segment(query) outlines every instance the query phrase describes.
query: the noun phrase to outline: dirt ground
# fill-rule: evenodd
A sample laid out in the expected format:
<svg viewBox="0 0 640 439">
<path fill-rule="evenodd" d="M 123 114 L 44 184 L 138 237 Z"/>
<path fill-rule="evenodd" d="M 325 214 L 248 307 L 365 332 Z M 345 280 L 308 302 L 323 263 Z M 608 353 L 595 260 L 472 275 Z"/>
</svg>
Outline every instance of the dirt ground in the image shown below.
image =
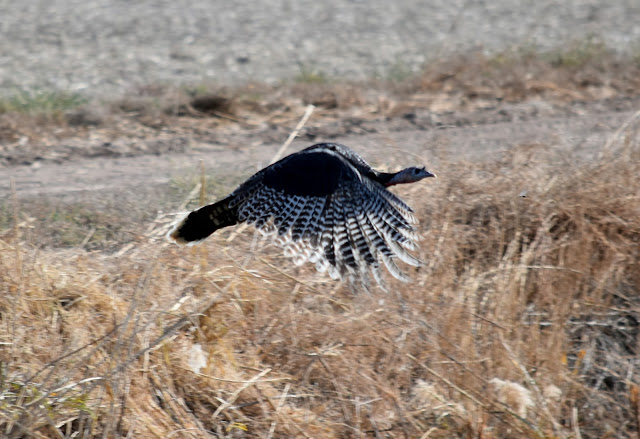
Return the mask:
<svg viewBox="0 0 640 439">
<path fill-rule="evenodd" d="M 567 47 L 577 40 L 595 37 L 620 51 L 634 51 L 640 34 L 637 24 L 640 12 L 637 0 L 600 1 L 596 0 L 544 0 L 528 4 L 506 0 L 487 2 L 464 0 L 405 0 L 392 4 L 382 1 L 294 1 L 262 0 L 250 3 L 195 0 L 143 0 L 132 4 L 108 0 L 42 2 L 28 0 L 19 2 L 0 1 L 0 60 L 0 91 L 39 88 L 78 91 L 92 95 L 110 96 L 131 92 L 137 85 L 153 83 L 187 84 L 208 81 L 222 83 L 256 81 L 273 83 L 309 73 L 360 80 L 374 76 L 387 77 L 421 71 L 426 62 L 451 54 L 476 49 L 495 51 L 524 46 L 547 50 Z"/>
<path fill-rule="evenodd" d="M 267 164 L 297 122 L 293 120 L 279 126 L 264 126 L 250 129 L 207 127 L 207 121 L 195 120 L 193 126 L 195 133 L 157 131 L 138 138 L 101 138 L 100 132 L 63 139 L 57 143 L 44 145 L 33 143 L 31 148 L 22 147 L 19 141 L 12 145 L 4 145 L 0 170 L 0 198 L 9 199 L 11 180 L 20 198 L 43 198 L 81 201 L 119 194 L 128 194 L 137 202 L 144 202 L 150 193 L 166 189 L 174 178 L 197 171 L 201 160 L 210 176 L 248 175 Z M 576 103 L 557 109 L 541 100 L 468 112 L 453 112 L 437 114 L 416 110 L 397 118 L 355 117 L 328 120 L 321 115 L 316 122 L 313 116 L 290 147 L 289 153 L 319 141 L 338 141 L 355 149 L 373 163 L 384 167 L 395 168 L 417 162 L 427 165 L 446 180 L 446 169 L 438 169 L 439 160 L 488 161 L 497 159 L 502 152 L 521 145 L 545 145 L 552 150 L 566 154 L 567 160 L 591 160 L 603 144 L 640 106 L 640 97 L 626 97 L 606 100 Z"/>
</svg>

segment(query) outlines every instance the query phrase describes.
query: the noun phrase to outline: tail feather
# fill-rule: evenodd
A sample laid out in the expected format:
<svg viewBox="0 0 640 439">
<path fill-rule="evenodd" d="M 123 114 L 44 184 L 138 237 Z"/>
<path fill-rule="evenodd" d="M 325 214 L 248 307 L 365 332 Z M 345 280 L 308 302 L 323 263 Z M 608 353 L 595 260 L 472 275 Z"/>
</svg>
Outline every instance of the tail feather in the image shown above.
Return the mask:
<svg viewBox="0 0 640 439">
<path fill-rule="evenodd" d="M 228 197 L 213 204 L 206 205 L 190 213 L 168 233 L 168 238 L 179 244 L 186 244 L 195 243 L 203 240 L 216 231 L 225 227 L 234 225 L 238 223 L 238 214 L 237 205 L 230 209 L 229 204 L 232 197 Z"/>
</svg>

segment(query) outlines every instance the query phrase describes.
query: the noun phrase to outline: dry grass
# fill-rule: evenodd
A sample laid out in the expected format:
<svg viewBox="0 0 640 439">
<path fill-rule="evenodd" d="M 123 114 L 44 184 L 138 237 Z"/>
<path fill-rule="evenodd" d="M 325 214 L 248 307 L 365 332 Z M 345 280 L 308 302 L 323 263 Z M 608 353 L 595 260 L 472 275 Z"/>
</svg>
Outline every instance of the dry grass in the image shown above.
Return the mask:
<svg viewBox="0 0 640 439">
<path fill-rule="evenodd" d="M 399 295 L 355 294 L 308 267 L 294 268 L 275 247 L 260 244 L 248 230 L 229 243 L 230 230 L 218 233 L 199 248 L 187 249 L 167 245 L 162 237 L 171 219 L 158 218 L 133 242 L 114 253 L 37 248 L 37 236 L 25 234 L 17 200 L 10 227 L 0 232 L 0 429 L 5 437 L 302 437 L 325 438 L 352 437 L 444 438 L 455 437 L 636 437 L 640 263 L 640 121 L 634 120 L 603 148 L 600 159 L 583 166 L 544 147 L 524 145 L 493 164 L 443 163 L 438 182 L 406 188 L 402 194 L 415 208 L 424 236 L 421 254 L 426 266 L 412 272 L 412 284 L 391 283 Z"/>
<path fill-rule="evenodd" d="M 422 90 L 430 90 L 455 92 L 470 103 L 474 100 L 497 99 L 516 102 L 531 98 L 540 98 L 557 102 L 566 102 L 576 100 L 587 100 L 608 98 L 613 96 L 634 94 L 639 87 L 638 73 L 640 65 L 636 59 L 622 57 L 600 44 L 588 40 L 569 47 L 564 51 L 538 52 L 522 48 L 489 56 L 479 53 L 437 62 L 427 67 L 420 79 L 419 86 Z"/>
<path fill-rule="evenodd" d="M 236 87 L 223 87 L 214 83 L 204 83 L 186 87 L 150 84 L 127 92 L 125 96 L 108 101 L 87 100 L 72 94 L 23 91 L 7 97 L 0 96 L 0 142 L 4 143 L 4 156 L 19 156 L 10 162 L 30 163 L 35 159 L 47 158 L 47 152 L 63 139 L 74 137 L 94 138 L 97 131 L 105 139 L 157 134 L 165 131 L 210 134 L 228 128 L 261 128 L 283 125 L 296 120 L 308 103 L 319 107 L 314 116 L 314 124 L 330 123 L 338 118 L 356 117 L 361 119 L 402 117 L 415 108 L 437 113 L 493 108 L 505 102 L 511 103 L 542 99 L 558 107 L 574 102 L 633 96 L 640 88 L 640 64 L 638 54 L 620 54 L 589 38 L 576 43 L 562 51 L 542 52 L 520 48 L 492 55 L 470 53 L 428 63 L 421 73 L 409 74 L 399 67 L 390 69 L 388 76 L 359 82 L 303 71 L 297 80 L 276 86 L 254 83 Z M 35 150 L 38 154 L 22 158 L 21 149 Z M 65 152 L 57 152 L 57 157 L 64 158 Z"/>
</svg>

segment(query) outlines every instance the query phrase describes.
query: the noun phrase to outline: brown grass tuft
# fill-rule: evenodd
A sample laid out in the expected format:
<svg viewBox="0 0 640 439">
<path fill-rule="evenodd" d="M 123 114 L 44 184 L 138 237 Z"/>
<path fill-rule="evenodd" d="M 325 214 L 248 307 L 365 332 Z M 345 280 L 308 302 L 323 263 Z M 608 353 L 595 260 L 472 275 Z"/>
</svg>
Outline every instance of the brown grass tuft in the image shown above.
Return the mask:
<svg viewBox="0 0 640 439">
<path fill-rule="evenodd" d="M 555 103 L 608 98 L 620 95 L 635 94 L 639 87 L 638 73 L 640 65 L 631 59 L 627 61 L 617 53 L 601 44 L 589 40 L 573 44 L 564 51 L 539 52 L 522 48 L 491 55 L 480 52 L 433 63 L 427 66 L 417 85 L 423 91 L 454 93 L 469 105 L 482 105 L 499 100 L 518 102 L 527 99 L 542 99 Z"/>
</svg>

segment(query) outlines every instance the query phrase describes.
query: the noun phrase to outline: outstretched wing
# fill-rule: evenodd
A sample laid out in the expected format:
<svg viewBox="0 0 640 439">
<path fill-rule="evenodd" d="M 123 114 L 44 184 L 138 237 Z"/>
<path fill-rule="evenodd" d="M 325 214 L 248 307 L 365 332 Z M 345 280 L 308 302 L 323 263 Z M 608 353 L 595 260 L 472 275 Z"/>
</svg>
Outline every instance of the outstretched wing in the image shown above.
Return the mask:
<svg viewBox="0 0 640 439">
<path fill-rule="evenodd" d="M 324 151 L 295 155 L 266 169 L 235 191 L 231 207 L 237 206 L 238 220 L 253 225 L 264 234 L 274 236 L 277 243 L 283 247 L 285 255 L 292 258 L 298 266 L 306 262 L 313 262 L 320 272 L 328 271 L 333 278 L 347 277 L 367 282 L 369 271 L 382 286 L 380 268 L 383 263 L 393 276 L 404 281 L 409 280 L 396 265 L 396 258 L 414 266 L 419 265 L 419 261 L 406 251 L 415 249 L 417 236 L 413 227 L 416 221 L 409 207 L 380 184 L 361 175 L 355 167 L 338 155 Z"/>
</svg>

